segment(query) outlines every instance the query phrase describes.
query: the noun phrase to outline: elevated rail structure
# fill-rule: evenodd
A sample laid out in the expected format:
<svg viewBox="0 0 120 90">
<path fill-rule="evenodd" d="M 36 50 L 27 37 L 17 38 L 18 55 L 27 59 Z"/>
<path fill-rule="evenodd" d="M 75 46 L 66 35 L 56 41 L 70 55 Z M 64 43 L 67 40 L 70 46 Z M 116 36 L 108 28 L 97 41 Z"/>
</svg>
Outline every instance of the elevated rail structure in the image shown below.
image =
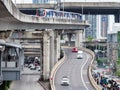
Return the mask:
<svg viewBox="0 0 120 90">
<path fill-rule="evenodd" d="M 46 56 L 48 57 L 43 57 L 44 60 L 43 65 L 44 80 L 49 78 L 49 73 L 47 73 L 50 72 L 49 66 L 50 68 L 49 62 L 49 60 L 51 64 L 51 69 L 52 67 L 56 61 L 54 58 L 54 43 L 54 33 L 52 32 L 51 36 L 48 37 L 48 35 L 47 31 L 51 30 L 51 29 L 56 31 L 59 30 L 78 30 L 82 30 L 87 27 L 89 27 L 89 23 L 85 21 L 81 21 L 79 22 L 75 20 L 72 20 L 64 18 L 41 18 L 34 15 L 27 15 L 20 12 L 12 2 L 11 0 L 0 0 L 0 12 L 1 10 L 0 17 L 0 29 L 1 31 L 12 30 L 31 30 L 29 29 L 36 30 L 44 30 L 47 32 L 44 32 L 43 41 L 44 46 L 43 47 L 43 51 L 44 55 L 42 56 Z M 2 71 L 4 78 L 3 76 L 3 80 L 19 80 L 20 78 L 20 72 L 21 68 L 20 67 L 21 63 L 18 57 L 19 54 L 18 53 L 19 50 L 15 50 L 21 48 L 16 46 L 17 45 L 12 45 L 8 43 L 7 44 L 5 43 L 5 51 L 4 50 L 3 55 L 5 55 L 9 56 L 9 59 L 4 56 L 6 58 L 3 61 L 5 61 L 6 62 L 1 62 L 3 66 Z M 9 62 L 11 61 L 10 59 L 13 58 L 15 58 L 13 55 L 11 56 L 8 55 L 9 54 L 9 50 L 13 50 L 15 55 L 17 55 L 17 58 L 15 60 L 15 62 Z M 50 50 L 52 51 L 51 58 L 52 56 L 51 60 L 50 60 L 49 55 Z M 59 48 L 57 52 L 60 51 Z M 56 59 L 58 58 L 56 54 Z M 52 49 L 50 49 L 50 46 L 51 46 Z M 57 40 L 58 42 L 60 41 L 58 40 Z M 48 42 L 52 41 L 51 42 L 51 43 Z M 36 38 L 35 36 L 34 39 Z M 52 38 L 49 38 L 50 37 Z M 49 43 L 46 43 L 47 42 Z M 7 52 L 8 50 L 8 53 Z M 55 61 L 52 61 L 53 60 Z M 12 77 L 9 77 L 10 76 Z"/>
<path fill-rule="evenodd" d="M 120 3 L 118 2 L 64 2 L 64 11 L 77 12 L 75 13 L 89 14 L 89 15 L 93 14 L 97 15 L 98 14 L 111 14 L 115 15 L 115 22 L 120 22 Z M 34 14 L 36 9 L 41 8 L 49 8 L 53 9 L 54 8 L 54 4 L 44 4 L 46 5 L 40 4 L 17 4 L 17 7 L 23 12 L 29 14 Z M 63 10 L 63 6 L 61 4 L 60 9 Z"/>
<path fill-rule="evenodd" d="M 81 22 L 76 21 L 67 19 L 63 19 L 47 18 L 43 18 L 37 17 L 33 15 L 27 15 L 20 12 L 12 2 L 11 0 L 0 0 L 0 11 L 1 9 L 0 18 L 0 30 L 7 30 L 22 29 L 40 29 L 38 30 L 43 29 L 78 29 L 76 30 L 80 29 L 84 29 L 84 28 L 89 26 L 90 25 L 86 22 L 85 21 Z"/>
</svg>

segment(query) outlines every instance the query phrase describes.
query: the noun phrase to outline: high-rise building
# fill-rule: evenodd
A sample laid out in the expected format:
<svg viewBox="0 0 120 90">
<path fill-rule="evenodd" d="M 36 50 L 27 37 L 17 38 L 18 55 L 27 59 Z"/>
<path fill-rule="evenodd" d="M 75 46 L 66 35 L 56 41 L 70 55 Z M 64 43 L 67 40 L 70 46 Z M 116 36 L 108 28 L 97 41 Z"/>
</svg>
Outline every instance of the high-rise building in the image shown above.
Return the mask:
<svg viewBox="0 0 120 90">
<path fill-rule="evenodd" d="M 97 15 L 97 20 L 96 24 L 97 22 L 96 33 L 96 37 L 97 35 L 96 39 L 106 39 L 107 35 L 108 27 L 108 15 Z"/>
<path fill-rule="evenodd" d="M 85 17 L 86 21 L 87 19 L 90 24 L 91 24 L 90 27 L 88 27 L 85 31 L 85 38 L 92 37 L 94 39 L 106 39 L 107 35 L 108 25 L 108 16 L 106 15 L 86 15 Z"/>
<path fill-rule="evenodd" d="M 85 18 L 85 20 L 89 20 L 87 21 L 91 24 L 90 27 L 86 28 L 85 31 L 85 38 L 91 37 L 95 39 L 96 37 L 96 15 L 86 15 Z"/>
<path fill-rule="evenodd" d="M 108 25 L 108 16 L 106 15 L 101 15 L 101 36 L 103 37 L 107 37 L 107 33 Z"/>
</svg>

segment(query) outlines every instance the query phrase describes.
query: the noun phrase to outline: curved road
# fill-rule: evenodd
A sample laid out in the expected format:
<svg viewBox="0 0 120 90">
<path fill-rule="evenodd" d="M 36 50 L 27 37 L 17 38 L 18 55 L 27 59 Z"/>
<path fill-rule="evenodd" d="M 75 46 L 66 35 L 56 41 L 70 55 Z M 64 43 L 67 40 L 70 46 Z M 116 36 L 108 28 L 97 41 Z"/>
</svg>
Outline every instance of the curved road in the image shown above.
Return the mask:
<svg viewBox="0 0 120 90">
<path fill-rule="evenodd" d="M 85 52 L 83 54 L 83 59 L 76 59 L 77 55 L 77 53 L 71 52 L 73 51 L 69 48 L 65 48 L 67 49 L 64 49 L 66 54 L 66 59 L 64 63 L 58 70 L 56 73 L 55 78 L 55 86 L 56 90 L 95 90 L 92 86 L 88 78 L 87 73 L 87 69 L 89 64 L 92 57 L 90 56 L 91 55 Z M 68 86 L 61 86 L 61 81 L 63 76 L 68 76 L 70 80 L 70 85 Z"/>
</svg>

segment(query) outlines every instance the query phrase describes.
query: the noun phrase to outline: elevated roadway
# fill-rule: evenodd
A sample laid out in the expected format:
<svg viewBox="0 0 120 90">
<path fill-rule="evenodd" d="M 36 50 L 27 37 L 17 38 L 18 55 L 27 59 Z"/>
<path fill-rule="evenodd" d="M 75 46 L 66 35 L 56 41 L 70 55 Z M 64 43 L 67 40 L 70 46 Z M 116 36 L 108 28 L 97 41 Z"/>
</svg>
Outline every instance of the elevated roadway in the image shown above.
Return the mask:
<svg viewBox="0 0 120 90">
<path fill-rule="evenodd" d="M 0 0 L 0 12 L 1 10 L 0 17 L 0 30 L 7 30 L 22 29 L 39 29 L 37 30 L 44 29 L 78 29 L 76 30 L 80 29 L 84 29 L 84 28 L 89 26 L 90 25 L 86 22 L 77 22 L 73 20 L 72 21 L 67 19 L 63 19 L 47 18 L 43 18 L 37 17 L 34 15 L 27 15 L 20 12 L 12 2 L 11 0 Z"/>
<path fill-rule="evenodd" d="M 76 56 L 77 58 L 77 53 L 73 53 L 70 48 L 66 48 L 68 49 L 65 49 L 66 57 L 65 61 L 61 67 L 57 70 L 55 77 L 55 90 L 95 90 L 91 84 L 88 78 L 88 67 L 92 59 L 92 56 L 89 54 L 85 52 L 83 53 L 84 55 L 83 54 L 83 59 L 77 59 Z M 68 76 L 68 77 L 70 80 L 70 85 L 68 86 L 61 86 L 61 81 L 63 76 Z"/>
<path fill-rule="evenodd" d="M 120 9 L 120 3 L 118 2 L 64 2 L 64 10 L 67 11 L 76 12 L 86 14 L 114 14 L 118 13 L 118 12 Z M 18 8 L 26 13 L 27 13 L 31 14 L 30 13 L 34 14 L 35 13 L 34 9 L 35 10 L 39 8 L 49 8 L 53 9 L 55 5 L 53 4 L 18 4 L 16 5 L 17 7 Z M 61 5 L 60 9 L 63 10 L 63 6 Z M 82 11 L 83 9 L 83 13 Z"/>
</svg>

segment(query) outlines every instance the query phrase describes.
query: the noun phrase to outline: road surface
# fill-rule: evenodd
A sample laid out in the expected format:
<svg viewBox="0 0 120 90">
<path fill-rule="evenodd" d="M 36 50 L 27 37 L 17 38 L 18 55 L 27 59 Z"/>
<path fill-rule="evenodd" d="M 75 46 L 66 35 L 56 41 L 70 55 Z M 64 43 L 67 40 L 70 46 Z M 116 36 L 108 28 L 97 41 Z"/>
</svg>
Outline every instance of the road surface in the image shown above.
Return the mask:
<svg viewBox="0 0 120 90">
<path fill-rule="evenodd" d="M 91 58 L 90 54 L 83 52 L 83 59 L 77 59 L 76 56 L 77 58 L 77 53 L 71 52 L 73 51 L 69 48 L 65 48 L 67 49 L 64 49 L 67 56 L 66 55 L 66 59 L 64 63 L 58 70 L 56 73 L 55 80 L 55 89 L 58 90 L 95 90 L 91 84 L 88 78 L 87 71 L 88 66 L 92 57 Z M 68 86 L 61 86 L 61 81 L 63 76 L 68 76 L 68 77 L 70 80 L 70 85 Z"/>
<path fill-rule="evenodd" d="M 31 70 L 31 75 L 29 71 L 27 74 L 22 75 L 21 80 L 14 81 L 12 82 L 9 90 L 44 90 L 42 86 L 37 82 L 40 76 L 37 72 L 37 74 L 32 74 L 32 73 L 36 71 L 32 71 Z"/>
</svg>

